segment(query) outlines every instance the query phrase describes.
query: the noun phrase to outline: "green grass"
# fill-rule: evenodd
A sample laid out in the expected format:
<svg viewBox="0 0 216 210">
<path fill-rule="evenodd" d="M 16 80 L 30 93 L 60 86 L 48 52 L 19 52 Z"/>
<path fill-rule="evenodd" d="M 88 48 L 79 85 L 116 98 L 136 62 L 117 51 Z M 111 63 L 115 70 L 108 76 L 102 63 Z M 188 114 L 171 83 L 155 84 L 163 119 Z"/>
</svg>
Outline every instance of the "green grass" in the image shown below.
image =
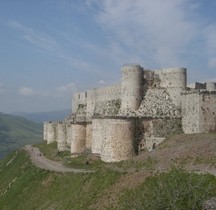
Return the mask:
<svg viewBox="0 0 216 210">
<path fill-rule="evenodd" d="M 58 152 L 57 147 L 57 143 L 55 142 L 52 143 L 47 145 L 46 142 L 43 142 L 39 144 L 34 145 L 39 148 L 41 152 L 43 152 L 47 158 L 57 161 L 61 161 L 66 165 L 70 167 L 97 170 L 114 170 L 119 172 L 145 170 L 154 170 L 154 167 L 156 163 L 156 161 L 149 157 L 146 161 L 141 162 L 141 161 L 128 160 L 124 161 L 110 163 L 106 163 L 100 160 L 100 158 L 92 158 L 88 153 L 79 155 L 78 157 L 72 157 L 70 151 Z M 86 161 L 90 162 L 88 163 L 90 164 L 86 164 Z"/>
<path fill-rule="evenodd" d="M 141 209 L 150 210 L 154 209 L 155 210 L 173 209 L 184 210 L 188 209 L 192 210 L 202 210 L 202 202 L 212 197 L 216 196 L 216 178 L 212 175 L 200 175 L 193 173 L 188 173 L 182 170 L 178 169 L 173 169 L 166 173 L 161 173 L 156 175 L 152 177 L 148 177 L 145 182 L 133 190 L 127 190 L 122 196 L 119 205 L 123 209 L 132 209 L 136 210 Z"/>
<path fill-rule="evenodd" d="M 37 168 L 32 165 L 24 151 L 19 151 L 18 154 L 14 153 L 7 157 L 4 161 L 0 162 L 0 209 L 46 209 L 50 208 L 59 209 L 86 209 L 100 196 L 101 192 L 118 180 L 121 174 L 111 171 L 83 174 L 63 173 L 56 173 L 43 170 Z M 7 164 L 12 159 L 14 160 L 8 165 Z M 16 158 L 13 158 L 16 154 Z"/>
<path fill-rule="evenodd" d="M 129 170 L 134 169 L 144 171 L 148 171 L 154 169 L 155 162 L 150 157 L 143 163 L 130 160 L 117 163 L 104 163 L 98 160 L 94 160 L 87 166 L 84 163 L 89 154 L 80 156 L 72 159 L 69 152 L 58 153 L 56 149 L 56 143 L 47 145 L 44 143 L 37 145 L 49 158 L 60 160 L 71 166 L 79 168 L 83 167 L 89 167 L 97 172 L 93 173 L 80 174 L 68 173 L 60 173 L 52 172 L 40 169 L 33 166 L 26 153 L 22 150 L 12 153 L 5 159 L 0 162 L 0 209 L 30 209 L 88 209 L 96 203 L 101 202 L 101 195 L 107 195 L 107 199 L 116 187 L 112 188 L 118 182 L 124 185 L 124 183 L 119 182 L 120 178 L 128 175 L 132 177 L 133 173 L 129 175 L 127 172 L 121 173 L 124 170 Z M 158 173 L 153 176 L 147 177 L 144 182 L 133 188 L 128 189 L 123 187 L 121 192 L 115 195 L 115 203 L 114 208 L 110 200 L 110 209 L 135 209 L 156 210 L 173 209 L 177 209 L 181 210 L 190 209 L 198 210 L 202 208 L 203 201 L 216 196 L 216 178 L 212 175 L 200 175 L 193 173 L 189 173 L 177 168 L 174 168 L 166 173 Z"/>
<path fill-rule="evenodd" d="M 156 160 L 155 160 L 150 157 L 148 157 L 146 161 L 142 161 L 128 160 L 117 162 L 109 163 L 109 165 L 107 167 L 111 169 L 115 169 L 115 170 L 124 172 L 131 171 L 151 171 L 155 169 Z"/>
<path fill-rule="evenodd" d="M 52 143 L 47 145 L 46 142 L 43 142 L 39 144 L 34 145 L 39 148 L 42 153 L 48 158 L 52 160 L 59 161 L 60 161 L 65 165 L 73 168 L 77 168 L 88 169 L 105 170 L 105 167 L 103 167 L 107 164 L 101 161 L 101 160 L 97 158 L 93 160 L 92 159 L 89 155 L 90 154 L 83 154 L 77 157 L 71 157 L 71 155 L 70 151 L 58 152 L 57 147 L 57 143 L 55 142 Z M 89 164 L 85 164 L 88 160 Z"/>
</svg>

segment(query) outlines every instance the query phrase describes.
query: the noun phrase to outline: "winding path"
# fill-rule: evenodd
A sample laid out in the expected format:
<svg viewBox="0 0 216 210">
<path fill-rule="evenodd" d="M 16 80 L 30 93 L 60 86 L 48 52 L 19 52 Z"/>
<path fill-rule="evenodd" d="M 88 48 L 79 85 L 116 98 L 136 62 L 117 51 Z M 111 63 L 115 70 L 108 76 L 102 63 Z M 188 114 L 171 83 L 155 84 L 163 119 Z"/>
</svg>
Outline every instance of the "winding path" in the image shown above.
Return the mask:
<svg viewBox="0 0 216 210">
<path fill-rule="evenodd" d="M 65 173 L 65 172 L 80 173 L 89 173 L 96 172 L 92 170 L 80 169 L 71 168 L 64 166 L 61 162 L 53 161 L 48 159 L 42 154 L 38 148 L 34 147 L 31 145 L 27 145 L 26 144 L 25 149 L 28 153 L 32 162 L 35 166 L 40 168 L 43 169 L 51 171 Z M 213 175 L 216 176 L 216 169 L 203 166 L 199 167 L 200 166 L 192 166 L 194 167 L 190 167 L 184 168 L 189 172 L 193 172 L 199 174 L 204 174 L 208 173 Z M 164 170 L 158 169 L 158 171 L 163 172 L 167 171 L 166 169 Z M 113 169 L 120 172 L 124 172 L 122 171 L 117 169 Z M 128 172 L 130 171 L 125 170 Z"/>
<path fill-rule="evenodd" d="M 30 145 L 26 145 L 25 148 L 25 149 L 28 153 L 32 162 L 35 166 L 40 168 L 43 169 L 56 172 L 60 172 L 65 173 L 63 172 L 81 173 L 91 173 L 96 171 L 94 171 L 83 169 L 76 169 L 67 167 L 62 164 L 62 163 L 54 161 L 48 159 L 42 154 L 41 153 L 39 149 Z"/>
</svg>

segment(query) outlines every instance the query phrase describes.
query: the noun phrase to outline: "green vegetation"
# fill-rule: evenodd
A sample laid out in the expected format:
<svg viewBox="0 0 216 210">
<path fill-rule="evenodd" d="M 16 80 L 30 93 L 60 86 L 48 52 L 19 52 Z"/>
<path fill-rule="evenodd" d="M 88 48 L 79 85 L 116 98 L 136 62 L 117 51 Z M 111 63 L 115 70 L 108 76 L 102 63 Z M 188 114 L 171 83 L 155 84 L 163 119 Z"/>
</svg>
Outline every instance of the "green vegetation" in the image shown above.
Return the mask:
<svg viewBox="0 0 216 210">
<path fill-rule="evenodd" d="M 102 170 L 106 164 L 107 163 L 102 162 L 99 158 L 94 158 L 94 161 L 90 154 L 86 153 L 87 154 L 83 154 L 77 157 L 71 157 L 71 155 L 70 151 L 58 152 L 57 148 L 57 144 L 58 143 L 54 142 L 48 145 L 44 142 L 41 143 L 36 145 L 35 146 L 39 148 L 41 152 L 45 154 L 46 157 L 52 160 L 56 161 L 60 161 L 64 163 L 65 165 L 73 168 L 92 169 L 98 169 Z M 86 164 L 87 160 L 89 164 Z"/>
<path fill-rule="evenodd" d="M 70 151 L 58 152 L 57 147 L 57 143 L 55 142 L 52 143 L 47 145 L 45 141 L 41 143 L 36 145 L 35 146 L 39 148 L 41 152 L 45 154 L 46 157 L 52 160 L 56 161 L 60 161 L 64 163 L 66 165 L 75 168 L 79 168 L 97 170 L 114 170 L 120 172 L 130 171 L 147 170 L 153 170 L 156 162 L 155 160 L 149 157 L 148 156 L 147 160 L 142 162 L 140 161 L 129 160 L 111 163 L 106 163 L 102 161 L 101 161 L 99 157 L 95 157 L 89 153 L 85 152 L 87 153 L 80 155 L 76 157 L 72 157 Z M 86 164 L 87 160 L 89 164 Z"/>
<path fill-rule="evenodd" d="M 94 173 L 79 174 L 67 173 L 61 173 L 51 172 L 34 167 L 31 163 L 26 153 L 22 150 L 10 154 L 5 160 L 0 162 L 0 209 L 89 209 L 94 208 L 95 203 L 101 202 L 102 195 L 109 197 L 111 193 L 116 191 L 111 188 L 120 183 L 120 179 L 129 174 L 127 173 L 121 173 L 111 170 L 101 170 Z M 122 192 L 115 196 L 116 201 L 115 205 L 110 201 L 110 209 L 144 209 L 148 210 L 177 209 L 192 209 L 196 210 L 201 209 L 203 201 L 216 195 L 216 178 L 212 175 L 200 175 L 176 169 L 172 169 L 167 173 L 159 173 L 153 176 L 146 178 L 145 182 L 141 183 L 135 188 L 122 188 Z"/>
<path fill-rule="evenodd" d="M 14 153 L 8 156 L 5 160 L 0 163 L 0 209 L 29 209 L 77 209 L 87 209 L 100 195 L 104 190 L 118 180 L 121 174 L 111 171 L 82 174 L 64 173 L 55 173 L 39 169 L 33 166 L 24 151 L 19 151 L 18 154 Z"/>
<path fill-rule="evenodd" d="M 35 123 L 24 118 L 5 114 L 0 113 L 0 159 L 10 152 L 11 151 L 16 149 L 26 144 L 28 144 L 37 143 L 41 141 L 42 137 L 42 125 L 37 123 Z"/>
<path fill-rule="evenodd" d="M 173 169 L 167 173 L 161 173 L 156 175 L 152 177 L 148 177 L 145 182 L 133 190 L 129 190 L 123 194 L 122 198 L 120 203 L 121 209 L 132 209 L 137 210 L 141 209 L 152 210 L 152 209 L 157 210 L 171 209 L 186 210 L 188 209 L 193 210 L 197 210 L 202 209 L 202 205 L 203 201 L 212 197 L 216 196 L 216 178 L 212 175 L 200 175 L 192 173 L 188 173 L 184 171 L 176 169 Z"/>
<path fill-rule="evenodd" d="M 172 147 L 160 147 L 152 153 L 148 153 L 133 159 L 116 163 L 104 163 L 98 158 L 88 153 L 82 155 L 77 157 L 71 157 L 70 151 L 58 153 L 56 142 L 48 145 L 44 142 L 36 145 L 48 158 L 62 162 L 69 167 L 89 169 L 96 172 L 90 173 L 82 173 L 78 174 L 70 173 L 61 173 L 51 172 L 34 167 L 23 149 L 11 154 L 4 160 L 0 162 L 0 209 L 77 209 L 100 209 L 149 210 L 156 210 L 173 209 L 183 210 L 192 209 L 197 210 L 202 209 L 202 202 L 216 196 L 216 177 L 209 174 L 202 175 L 197 173 L 190 173 L 183 170 L 184 166 L 190 163 L 206 164 L 205 166 L 215 166 L 215 153 L 211 153 L 211 147 L 207 146 L 204 155 L 195 156 L 200 149 L 194 151 L 190 153 L 180 153 L 187 149 L 191 151 L 190 144 L 197 145 L 197 135 L 190 140 L 180 142 L 180 150 L 176 150 L 179 144 L 168 139 L 164 144 L 174 145 Z M 167 160 L 167 151 L 173 154 L 169 158 L 176 154 L 181 154 L 176 158 Z M 211 134 L 204 136 L 212 146 L 215 141 L 209 141 L 207 137 L 214 139 L 216 138 Z M 160 172 L 160 166 L 166 166 L 166 172 Z M 171 169 L 172 164 L 177 166 Z M 85 164 L 88 159 L 89 164 Z M 165 149 L 164 153 L 161 151 Z"/>
</svg>

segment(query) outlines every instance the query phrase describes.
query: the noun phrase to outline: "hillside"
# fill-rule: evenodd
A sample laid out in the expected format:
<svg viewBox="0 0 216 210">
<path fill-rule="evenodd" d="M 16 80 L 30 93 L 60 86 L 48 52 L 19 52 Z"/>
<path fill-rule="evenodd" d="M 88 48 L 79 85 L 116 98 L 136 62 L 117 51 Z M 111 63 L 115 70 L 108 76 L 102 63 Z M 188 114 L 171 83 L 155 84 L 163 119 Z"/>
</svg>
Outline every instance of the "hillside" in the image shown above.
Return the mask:
<svg viewBox="0 0 216 210">
<path fill-rule="evenodd" d="M 32 164 L 26 151 L 21 150 L 9 155 L 5 160 L 0 162 L 0 209 L 86 209 L 122 209 L 126 210 L 135 209 L 145 209 L 149 210 L 166 209 L 176 209 L 183 210 L 192 209 L 197 210 L 202 209 L 203 203 L 211 198 L 216 196 L 216 177 L 212 174 L 216 174 L 216 157 L 215 153 L 216 147 L 216 133 L 206 134 L 187 135 L 181 134 L 170 137 L 165 141 L 155 150 L 151 152 L 146 151 L 131 160 L 114 163 L 104 163 L 94 156 L 87 154 L 72 159 L 69 152 L 58 153 L 55 143 L 48 145 L 43 143 L 38 145 L 41 151 L 48 157 L 56 161 L 60 161 L 70 167 L 94 170 L 97 172 L 91 173 L 59 173 L 37 168 Z M 88 159 L 89 164 L 85 164 Z M 208 172 L 211 174 L 201 174 Z"/>
<path fill-rule="evenodd" d="M 38 122 L 49 121 L 55 121 L 62 120 L 70 115 L 71 111 L 72 110 L 66 109 L 64 110 L 59 110 L 47 112 L 39 112 L 33 113 L 17 112 L 12 114 L 15 115 L 23 117 L 32 121 Z"/>
<path fill-rule="evenodd" d="M 42 139 L 42 124 L 36 123 L 26 119 L 22 117 L 14 116 L 1 113 L 0 114 L 0 159 L 2 158 L 11 151 L 16 149 L 26 144 L 31 144 L 40 142 Z"/>
</svg>

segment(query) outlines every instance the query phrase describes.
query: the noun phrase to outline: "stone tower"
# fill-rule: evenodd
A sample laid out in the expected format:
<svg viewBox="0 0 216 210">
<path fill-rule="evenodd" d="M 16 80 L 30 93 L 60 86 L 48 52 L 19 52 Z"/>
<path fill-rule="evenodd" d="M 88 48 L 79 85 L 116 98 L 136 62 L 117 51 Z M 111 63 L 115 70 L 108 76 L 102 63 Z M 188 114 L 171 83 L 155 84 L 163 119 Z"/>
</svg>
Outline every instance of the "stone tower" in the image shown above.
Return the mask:
<svg viewBox="0 0 216 210">
<path fill-rule="evenodd" d="M 137 110 L 139 107 L 142 101 L 143 89 L 143 69 L 140 65 L 134 64 L 127 64 L 129 65 L 124 65 L 122 68 L 122 73 L 121 92 L 121 98 L 122 100 L 121 109 L 124 110 L 128 109 L 133 110 Z"/>
</svg>

